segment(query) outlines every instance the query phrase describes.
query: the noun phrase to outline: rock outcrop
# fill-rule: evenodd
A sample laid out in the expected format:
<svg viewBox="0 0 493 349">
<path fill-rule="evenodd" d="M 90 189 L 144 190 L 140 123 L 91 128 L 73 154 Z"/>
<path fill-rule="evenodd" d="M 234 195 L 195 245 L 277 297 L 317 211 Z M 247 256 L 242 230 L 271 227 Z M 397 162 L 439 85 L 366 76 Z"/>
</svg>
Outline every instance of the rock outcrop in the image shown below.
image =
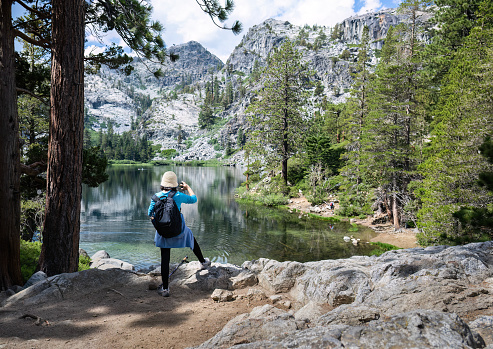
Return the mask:
<svg viewBox="0 0 493 349">
<path fill-rule="evenodd" d="M 261 299 L 270 303 L 253 309 L 250 313 L 240 315 L 229 321 L 221 331 L 197 347 L 201 349 L 212 348 L 348 348 L 493 348 L 493 241 L 453 247 L 441 246 L 390 251 L 379 257 L 354 257 L 345 259 L 303 263 L 261 259 L 244 263 L 241 267 L 235 265 L 214 263 L 207 270 L 201 270 L 200 262 L 192 262 L 179 268 L 173 276 L 171 283 L 173 289 L 183 287 L 192 290 L 209 290 L 216 302 L 234 302 L 243 299 Z M 57 275 L 52 277 L 37 275 L 27 288 L 6 299 L 2 304 L 5 310 L 18 305 L 27 306 L 64 299 L 78 299 L 90 293 L 115 290 L 115 285 L 146 284 L 160 274 L 159 269 L 146 274 L 114 268 L 106 270 L 92 269 L 78 273 Z M 241 289 L 249 289 L 246 294 Z"/>
<path fill-rule="evenodd" d="M 381 49 L 388 31 L 390 27 L 409 20 L 408 16 L 402 13 L 398 13 L 396 9 L 386 9 L 380 11 L 361 15 L 353 16 L 344 20 L 340 25 L 340 29 L 342 33 L 341 38 L 344 41 L 350 44 L 357 44 L 360 42 L 364 26 L 369 26 L 370 44 L 373 49 Z M 418 40 L 426 42 L 429 38 L 428 31 L 431 27 L 430 23 L 431 13 L 419 12 L 417 15 L 417 21 L 419 25 L 422 25 L 426 28 L 418 34 Z"/>
<path fill-rule="evenodd" d="M 492 343 L 493 285 L 493 241 L 456 247 L 441 246 L 394 251 L 388 252 L 379 257 L 353 257 L 348 259 L 303 263 L 262 260 L 244 263 L 243 267 L 258 277 L 259 285 L 271 292 L 288 294 L 301 309 L 294 315 L 268 305 L 231 320 L 222 331 L 197 348 L 228 348 L 236 344 L 240 348 L 348 348 L 482 348 Z M 321 305 L 329 305 L 334 309 L 320 316 Z M 489 315 L 474 319 L 474 315 L 486 308 Z M 463 319 L 471 321 L 469 327 Z"/>
</svg>

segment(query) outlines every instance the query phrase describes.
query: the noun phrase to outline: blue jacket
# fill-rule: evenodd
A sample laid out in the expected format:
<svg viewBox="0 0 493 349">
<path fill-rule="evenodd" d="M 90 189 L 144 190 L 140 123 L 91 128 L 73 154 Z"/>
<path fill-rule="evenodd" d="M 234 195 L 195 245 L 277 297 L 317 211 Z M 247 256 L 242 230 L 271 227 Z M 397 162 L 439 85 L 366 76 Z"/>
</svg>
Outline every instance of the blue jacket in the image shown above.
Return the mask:
<svg viewBox="0 0 493 349">
<path fill-rule="evenodd" d="M 197 198 L 196 195 L 194 195 L 190 196 L 181 192 L 177 191 L 173 198 L 177 205 L 179 210 L 181 211 L 181 204 L 183 203 L 188 204 L 192 204 L 197 202 Z M 151 217 L 153 216 L 155 203 L 152 199 L 148 210 L 148 216 Z M 170 191 L 166 192 L 161 191 L 154 194 L 160 198 L 167 197 L 167 196 L 169 192 Z"/>
</svg>

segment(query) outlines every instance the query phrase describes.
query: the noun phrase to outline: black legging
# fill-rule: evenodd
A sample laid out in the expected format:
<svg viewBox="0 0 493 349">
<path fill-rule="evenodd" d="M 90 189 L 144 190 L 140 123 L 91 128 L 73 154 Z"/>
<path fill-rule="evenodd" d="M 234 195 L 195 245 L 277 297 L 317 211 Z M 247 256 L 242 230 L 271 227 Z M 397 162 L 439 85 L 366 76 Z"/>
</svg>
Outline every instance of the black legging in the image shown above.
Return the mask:
<svg viewBox="0 0 493 349">
<path fill-rule="evenodd" d="M 166 289 L 168 288 L 169 271 L 170 253 L 170 248 L 160 248 L 161 252 L 161 269 L 163 288 Z M 200 262 L 204 264 L 205 260 L 203 256 L 199 245 L 195 238 L 194 239 L 194 245 L 193 252 Z"/>
</svg>

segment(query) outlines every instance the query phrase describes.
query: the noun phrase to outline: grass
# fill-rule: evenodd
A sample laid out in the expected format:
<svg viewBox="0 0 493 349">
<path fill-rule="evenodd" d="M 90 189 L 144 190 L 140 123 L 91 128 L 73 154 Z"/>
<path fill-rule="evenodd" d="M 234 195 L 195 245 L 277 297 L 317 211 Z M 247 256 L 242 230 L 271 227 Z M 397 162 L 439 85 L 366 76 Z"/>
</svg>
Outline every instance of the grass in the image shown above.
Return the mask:
<svg viewBox="0 0 493 349">
<path fill-rule="evenodd" d="M 24 282 L 25 282 L 35 273 L 37 268 L 42 245 L 40 241 L 34 242 L 29 242 L 21 240 L 20 250 L 20 254 L 21 272 Z M 86 270 L 90 268 L 91 259 L 88 257 L 80 256 L 79 261 L 78 271 Z"/>
<path fill-rule="evenodd" d="M 379 256 L 388 251 L 402 249 L 398 247 L 390 244 L 379 242 L 370 242 L 371 245 L 375 246 L 375 249 L 371 251 L 370 251 L 369 255 L 372 255 Z"/>
</svg>

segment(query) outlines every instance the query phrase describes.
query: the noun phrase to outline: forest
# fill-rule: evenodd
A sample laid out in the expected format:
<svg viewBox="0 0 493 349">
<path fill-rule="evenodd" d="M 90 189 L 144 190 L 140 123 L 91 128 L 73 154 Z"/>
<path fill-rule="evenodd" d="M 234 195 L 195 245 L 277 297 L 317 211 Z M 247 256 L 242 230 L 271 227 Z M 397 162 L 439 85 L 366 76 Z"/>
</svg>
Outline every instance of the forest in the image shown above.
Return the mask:
<svg viewBox="0 0 493 349">
<path fill-rule="evenodd" d="M 344 103 L 334 104 L 326 101 L 310 109 L 308 101 L 317 88 L 305 86 L 310 82 L 310 72 L 292 43 L 286 42 L 270 56 L 268 65 L 262 73 L 264 82 L 249 110 L 251 123 L 259 126 L 249 137 L 246 145 L 248 162 L 246 187 L 240 192 L 243 198 L 253 197 L 267 204 L 281 204 L 302 191 L 311 203 L 317 204 L 328 200 L 328 195 L 335 192 L 340 201 L 339 215 L 349 217 L 370 215 L 377 212 L 386 215 L 396 230 L 402 227 L 418 227 L 417 237 L 419 245 L 452 244 L 491 240 L 493 231 L 493 207 L 492 106 L 493 5 L 488 1 L 441 0 L 432 2 L 409 0 L 400 4 L 399 11 L 408 15 L 409 21 L 390 28 L 376 66 L 370 66 L 368 53 L 370 46 L 368 27 L 364 28 L 357 56 L 351 70 L 354 81 L 351 97 Z M 433 10 L 434 28 L 427 41 L 417 40 L 424 29 L 418 24 L 420 15 Z M 272 180 L 267 186 L 265 178 L 266 173 Z"/>
</svg>

